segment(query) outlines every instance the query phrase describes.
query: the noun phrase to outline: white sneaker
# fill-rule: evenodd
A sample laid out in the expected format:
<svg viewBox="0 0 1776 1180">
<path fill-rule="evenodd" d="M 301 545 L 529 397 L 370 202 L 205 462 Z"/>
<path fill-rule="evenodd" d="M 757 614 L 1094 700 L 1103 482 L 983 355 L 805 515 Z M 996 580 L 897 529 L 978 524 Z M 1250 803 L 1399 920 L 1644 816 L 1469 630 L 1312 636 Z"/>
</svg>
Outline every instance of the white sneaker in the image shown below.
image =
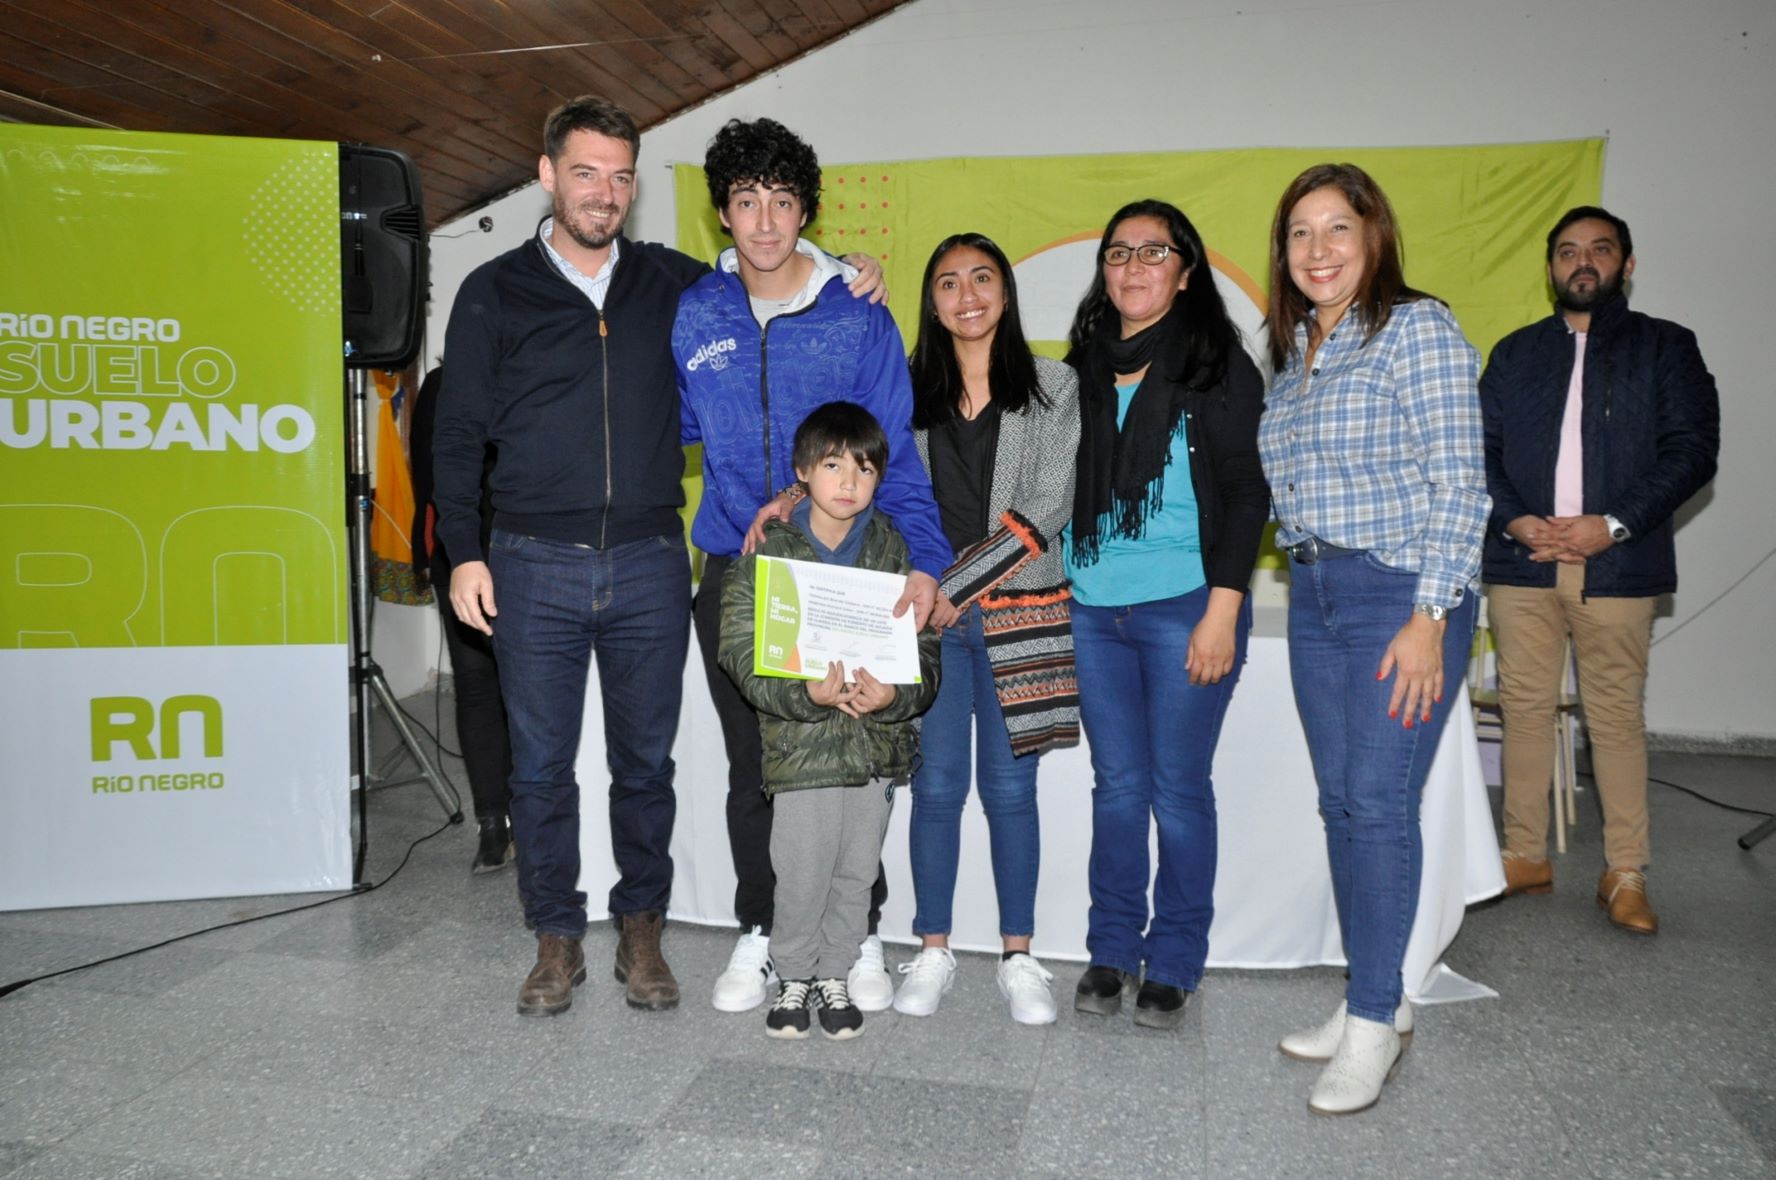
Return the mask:
<svg viewBox="0 0 1776 1180">
<path fill-rule="evenodd" d="M 888 1010 L 894 998 L 893 984 L 886 967 L 883 944 L 877 935 L 869 935 L 860 946 L 859 958 L 848 974 L 846 984 L 850 1002 L 861 1012 L 878 1012 Z"/>
<path fill-rule="evenodd" d="M 741 935 L 725 969 L 716 979 L 713 991 L 713 1007 L 722 1012 L 745 1012 L 755 1008 L 765 1000 L 768 989 L 778 981 L 769 952 L 769 938 L 756 926 Z"/>
<path fill-rule="evenodd" d="M 923 947 L 913 961 L 900 965 L 899 972 L 907 976 L 893 1000 L 894 1009 L 904 1014 L 914 1016 L 929 1016 L 936 1012 L 943 996 L 953 985 L 956 964 L 952 953 L 946 946 Z"/>
<path fill-rule="evenodd" d="M 1285 1036 L 1279 1044 L 1279 1050 L 1288 1057 L 1310 1063 L 1324 1063 L 1332 1059 L 1343 1036 L 1347 1010 L 1345 1002 L 1341 1002 L 1332 1017 L 1316 1028 L 1298 1031 Z M 1394 1027 L 1400 1038 L 1402 1053 L 1408 1047 L 1413 1036 L 1414 1020 L 1410 1000 L 1402 999 L 1396 1011 Z"/>
<path fill-rule="evenodd" d="M 1017 953 L 1008 958 L 1002 958 L 997 971 L 998 988 L 1009 1002 L 1012 1017 L 1018 1023 L 1032 1025 L 1050 1024 L 1056 1020 L 1056 1007 L 1049 985 L 1053 978 L 1029 953 Z"/>
<path fill-rule="evenodd" d="M 1331 1060 L 1322 1071 L 1311 1092 L 1308 1109 L 1316 1114 L 1335 1115 L 1351 1114 L 1367 1109 L 1376 1103 L 1385 1082 L 1391 1079 L 1401 1059 L 1400 1037 L 1392 1025 L 1347 1015 L 1343 1036 Z"/>
</svg>

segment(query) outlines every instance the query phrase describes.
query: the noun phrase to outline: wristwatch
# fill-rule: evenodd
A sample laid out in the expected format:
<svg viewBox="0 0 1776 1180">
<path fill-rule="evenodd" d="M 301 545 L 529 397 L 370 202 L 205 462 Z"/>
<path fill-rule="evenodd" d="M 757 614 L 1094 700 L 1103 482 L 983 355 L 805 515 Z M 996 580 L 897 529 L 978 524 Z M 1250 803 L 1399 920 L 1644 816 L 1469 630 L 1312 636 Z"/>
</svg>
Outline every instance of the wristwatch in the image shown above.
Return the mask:
<svg viewBox="0 0 1776 1180">
<path fill-rule="evenodd" d="M 1609 514 L 1604 514 L 1603 519 L 1608 527 L 1609 535 L 1614 542 L 1620 542 L 1628 540 L 1631 534 L 1629 529 L 1617 518 Z"/>
<path fill-rule="evenodd" d="M 1425 615 L 1433 622 L 1442 622 L 1446 620 L 1449 613 L 1449 608 L 1445 606 L 1426 603 L 1416 603 L 1413 608 L 1414 612 Z"/>
</svg>

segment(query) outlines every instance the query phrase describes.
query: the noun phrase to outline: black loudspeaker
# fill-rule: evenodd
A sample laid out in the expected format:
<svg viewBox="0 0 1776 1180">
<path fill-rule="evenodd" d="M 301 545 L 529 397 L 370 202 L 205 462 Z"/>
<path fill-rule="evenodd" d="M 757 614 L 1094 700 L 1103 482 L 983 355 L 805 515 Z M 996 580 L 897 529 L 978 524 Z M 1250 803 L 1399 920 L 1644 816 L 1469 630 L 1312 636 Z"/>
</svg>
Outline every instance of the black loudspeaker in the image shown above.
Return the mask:
<svg viewBox="0 0 1776 1180">
<path fill-rule="evenodd" d="M 428 252 L 419 175 L 412 161 L 400 151 L 358 145 L 340 144 L 340 192 L 343 299 L 343 331 L 345 360 L 348 367 L 403 369 L 418 355 L 428 267 Z"/>
</svg>

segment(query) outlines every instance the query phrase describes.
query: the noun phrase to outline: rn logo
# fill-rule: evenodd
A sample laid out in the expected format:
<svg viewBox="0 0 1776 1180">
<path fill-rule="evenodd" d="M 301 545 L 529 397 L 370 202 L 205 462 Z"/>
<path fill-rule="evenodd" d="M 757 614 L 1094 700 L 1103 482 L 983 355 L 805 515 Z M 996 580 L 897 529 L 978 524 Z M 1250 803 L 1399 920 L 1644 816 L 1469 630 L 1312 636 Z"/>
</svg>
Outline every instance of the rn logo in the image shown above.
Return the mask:
<svg viewBox="0 0 1776 1180">
<path fill-rule="evenodd" d="M 126 747 L 125 757 L 138 761 L 168 761 L 181 759 L 185 719 L 195 717 L 204 760 L 223 756 L 223 707 L 215 697 L 195 694 L 169 696 L 156 708 L 152 701 L 138 697 L 116 696 L 90 699 L 90 740 L 93 763 L 114 761 L 120 745 Z M 92 793 L 102 795 L 222 789 L 225 775 L 218 771 L 187 767 L 177 772 L 92 776 Z"/>
</svg>

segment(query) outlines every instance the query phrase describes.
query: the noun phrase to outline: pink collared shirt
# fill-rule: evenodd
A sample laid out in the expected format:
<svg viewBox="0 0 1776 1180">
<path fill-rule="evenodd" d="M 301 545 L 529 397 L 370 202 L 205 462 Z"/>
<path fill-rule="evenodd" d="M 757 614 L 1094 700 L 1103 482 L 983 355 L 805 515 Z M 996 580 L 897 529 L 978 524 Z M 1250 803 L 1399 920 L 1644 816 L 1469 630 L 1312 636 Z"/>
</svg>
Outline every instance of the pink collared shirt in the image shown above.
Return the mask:
<svg viewBox="0 0 1776 1180">
<path fill-rule="evenodd" d="M 1573 331 L 1575 358 L 1561 425 L 1554 485 L 1554 515 L 1562 517 L 1577 516 L 1584 514 L 1583 493 L 1583 461 L 1581 428 L 1583 399 L 1582 390 L 1587 333 Z"/>
</svg>

